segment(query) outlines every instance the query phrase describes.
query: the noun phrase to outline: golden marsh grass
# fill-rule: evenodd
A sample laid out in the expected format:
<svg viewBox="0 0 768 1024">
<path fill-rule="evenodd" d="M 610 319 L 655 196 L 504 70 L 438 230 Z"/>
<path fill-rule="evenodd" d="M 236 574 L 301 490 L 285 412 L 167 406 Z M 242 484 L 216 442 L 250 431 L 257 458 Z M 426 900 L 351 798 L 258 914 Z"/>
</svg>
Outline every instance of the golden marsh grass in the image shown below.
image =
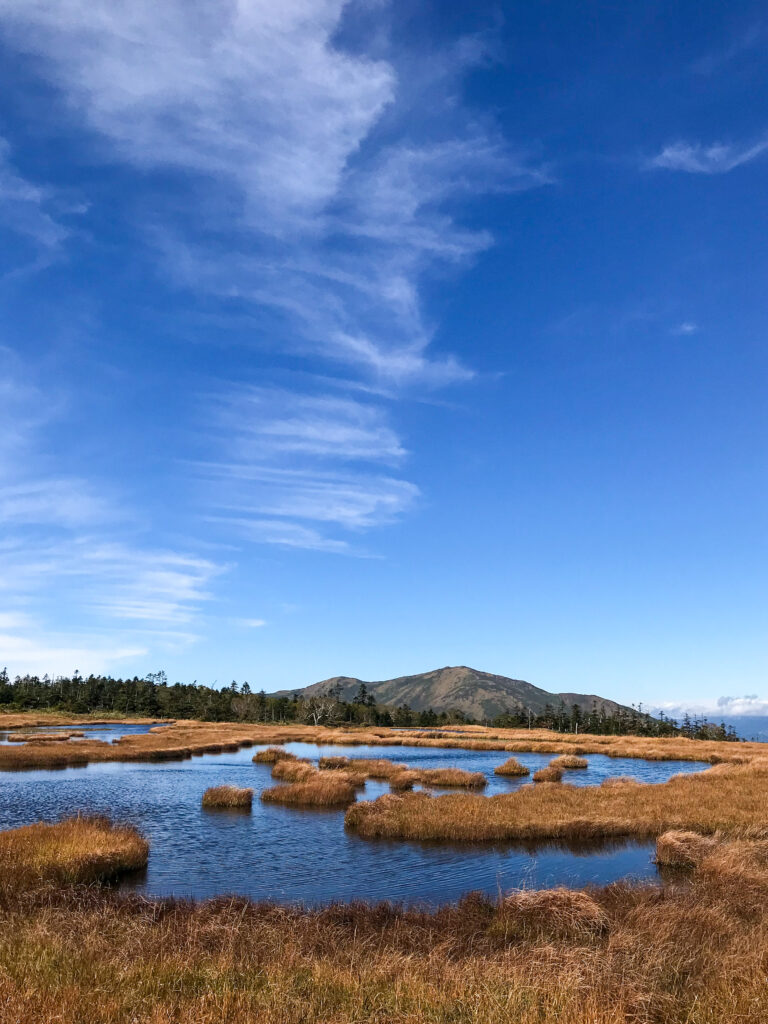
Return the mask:
<svg viewBox="0 0 768 1024">
<path fill-rule="evenodd" d="M 647 1024 L 765 1024 L 768 950 L 768 880 L 764 844 L 739 842 L 719 845 L 695 868 L 688 883 L 669 887 L 618 885 L 581 892 L 563 890 L 509 892 L 496 903 L 475 895 L 432 912 L 359 904 L 310 910 L 221 899 L 198 904 L 182 901 L 149 901 L 95 890 L 3 895 L 0 901 L 0 1019 L 25 1024 L 243 1024 Z"/>
<path fill-rule="evenodd" d="M 7 887 L 14 889 L 35 887 L 46 884 L 81 884 L 105 880 L 124 872 L 145 867 L 148 859 L 149 845 L 133 827 L 115 825 L 101 817 L 73 817 L 54 824 L 38 823 L 0 833 L 0 891 Z"/>
<path fill-rule="evenodd" d="M 768 759 L 747 764 L 675 776 L 666 783 L 652 785 L 576 786 L 564 785 L 525 786 L 515 792 L 488 797 L 471 794 L 453 794 L 431 797 L 423 793 L 381 796 L 377 801 L 359 803 L 347 810 L 346 826 L 364 836 L 422 840 L 488 841 L 585 841 L 614 838 L 652 838 L 672 828 L 751 839 L 768 838 Z"/>
<path fill-rule="evenodd" d="M 514 757 L 511 757 L 494 769 L 494 774 L 501 776 L 518 777 L 524 777 L 530 775 L 530 769 L 523 765 Z"/>
<path fill-rule="evenodd" d="M 251 808 L 254 792 L 253 788 L 242 788 L 228 785 L 206 788 L 202 798 L 202 806 L 207 809 L 230 808 Z"/>
</svg>

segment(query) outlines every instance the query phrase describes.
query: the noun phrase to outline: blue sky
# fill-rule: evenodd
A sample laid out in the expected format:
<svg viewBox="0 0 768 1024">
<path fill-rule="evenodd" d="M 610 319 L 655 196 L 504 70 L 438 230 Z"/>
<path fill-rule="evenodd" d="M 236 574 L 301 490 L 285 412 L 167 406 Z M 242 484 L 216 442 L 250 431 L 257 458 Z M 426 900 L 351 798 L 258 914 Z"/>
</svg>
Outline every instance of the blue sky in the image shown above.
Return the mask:
<svg viewBox="0 0 768 1024">
<path fill-rule="evenodd" d="M 142 673 L 164 667 L 171 678 L 223 684 L 234 678 L 270 690 L 342 673 L 377 679 L 458 663 L 523 678 L 550 689 L 598 692 L 628 702 L 727 708 L 766 711 L 766 322 L 768 118 L 768 19 L 758 3 L 552 3 L 450 5 L 422 2 L 147 0 L 0 0 L 0 474 L 0 660 L 12 671 Z"/>
</svg>

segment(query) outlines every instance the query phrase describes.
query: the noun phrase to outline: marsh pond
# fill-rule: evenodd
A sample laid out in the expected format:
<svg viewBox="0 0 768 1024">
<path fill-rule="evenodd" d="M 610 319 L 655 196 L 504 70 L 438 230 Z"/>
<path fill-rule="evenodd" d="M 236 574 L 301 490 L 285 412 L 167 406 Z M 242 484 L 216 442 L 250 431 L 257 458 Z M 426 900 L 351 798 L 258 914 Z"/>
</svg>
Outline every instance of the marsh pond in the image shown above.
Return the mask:
<svg viewBox="0 0 768 1024">
<path fill-rule="evenodd" d="M 111 762 L 54 770 L 0 772 L 0 830 L 41 820 L 52 821 L 75 813 L 100 814 L 135 824 L 152 843 L 148 869 L 121 882 L 121 887 L 150 896 L 207 897 L 231 893 L 261 900 L 314 905 L 338 901 L 395 901 L 433 906 L 454 900 L 475 889 L 491 895 L 507 889 L 604 884 L 621 879 L 657 879 L 653 843 L 627 843 L 588 848 L 524 847 L 516 844 L 480 845 L 429 844 L 362 839 L 344 829 L 344 810 L 299 809 L 260 802 L 259 791 L 274 784 L 269 766 L 251 762 L 260 747 L 246 747 L 234 753 L 208 754 L 163 764 Z M 508 756 L 502 752 L 398 746 L 319 747 L 313 744 L 287 743 L 286 750 L 313 761 L 330 753 L 358 758 L 385 758 L 420 769 L 455 767 L 482 772 L 489 781 L 484 794 L 509 793 L 531 781 L 527 778 L 500 778 L 493 771 Z M 701 771 L 706 764 L 677 761 L 658 762 L 590 755 L 588 769 L 568 773 L 568 783 L 596 786 L 609 776 L 630 776 L 644 782 L 662 783 L 674 774 Z M 252 811 L 209 811 L 200 807 L 204 790 L 221 784 L 255 788 Z M 149 728 L 133 725 L 83 727 L 88 738 L 108 740 Z M 551 754 L 520 753 L 517 758 L 533 772 L 549 764 Z M 386 782 L 368 781 L 358 799 L 371 800 L 390 790 Z"/>
</svg>

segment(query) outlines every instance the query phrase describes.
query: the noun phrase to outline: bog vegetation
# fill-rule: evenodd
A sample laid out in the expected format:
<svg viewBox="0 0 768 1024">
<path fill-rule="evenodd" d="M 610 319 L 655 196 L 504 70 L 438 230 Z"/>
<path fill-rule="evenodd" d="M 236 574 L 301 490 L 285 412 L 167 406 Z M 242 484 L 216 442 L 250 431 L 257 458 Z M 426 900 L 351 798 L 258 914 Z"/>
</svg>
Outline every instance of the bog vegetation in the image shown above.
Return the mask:
<svg viewBox="0 0 768 1024">
<path fill-rule="evenodd" d="M 4 869 L 0 886 L 1 1019 L 25 1024 L 76 1021 L 80 1024 L 235 1024 L 248 1020 L 271 1024 L 511 1024 L 765 1024 L 768 947 L 768 841 L 660 835 L 657 855 L 690 865 L 685 881 L 662 887 L 622 884 L 586 891 L 512 891 L 493 901 L 475 894 L 433 912 L 360 904 L 309 910 L 225 898 L 201 903 L 122 896 L 117 891 L 71 884 L 92 881 L 99 865 L 135 864 L 147 855 L 139 837 L 105 824 L 80 822 L 34 827 L 0 835 Z"/>
</svg>

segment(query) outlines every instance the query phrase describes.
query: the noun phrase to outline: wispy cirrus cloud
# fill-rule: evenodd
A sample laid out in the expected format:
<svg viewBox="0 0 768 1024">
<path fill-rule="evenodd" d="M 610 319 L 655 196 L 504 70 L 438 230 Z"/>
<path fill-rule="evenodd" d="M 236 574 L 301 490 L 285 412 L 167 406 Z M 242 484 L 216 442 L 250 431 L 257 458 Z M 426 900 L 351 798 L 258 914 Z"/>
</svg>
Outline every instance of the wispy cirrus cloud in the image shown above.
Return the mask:
<svg viewBox="0 0 768 1024">
<path fill-rule="evenodd" d="M 1 0 L 0 15 L 14 44 L 33 53 L 40 68 L 89 128 L 109 143 L 116 159 L 149 171 L 171 168 L 185 173 L 180 188 L 195 205 L 195 219 L 153 213 L 150 234 L 178 283 L 226 299 L 278 310 L 288 321 L 278 347 L 318 354 L 388 380 L 444 383 L 471 375 L 456 359 L 426 355 L 434 331 L 421 310 L 420 280 L 427 272 L 468 259 L 491 243 L 487 230 L 461 227 L 452 211 L 455 201 L 483 191 L 514 191 L 548 184 L 551 172 L 463 114 L 454 83 L 468 57 L 457 50 L 451 71 L 447 62 L 432 57 L 435 78 L 429 118 L 413 125 L 413 102 L 392 53 L 366 36 L 352 53 L 337 41 L 354 5 L 343 0 L 295 0 L 282 6 L 171 1 L 159 6 L 144 0 L 120 7 L 106 0 L 65 0 L 54 7 L 39 0 Z M 424 89 L 431 58 L 423 59 L 419 87 Z"/>
<path fill-rule="evenodd" d="M 65 227 L 57 222 L 47 209 L 51 197 L 49 190 L 26 179 L 14 168 L 11 158 L 11 150 L 7 140 L 0 138 L 0 226 L 7 228 L 27 238 L 45 249 L 54 249 L 65 239 L 68 233 Z"/>
<path fill-rule="evenodd" d="M 657 155 L 646 162 L 647 169 L 663 169 L 698 174 L 720 174 L 727 173 L 763 155 L 768 149 L 768 137 L 752 144 L 742 145 L 719 143 L 706 144 L 681 141 L 665 146 Z"/>
<path fill-rule="evenodd" d="M 346 538 L 326 535 L 327 528 L 357 533 L 395 521 L 419 498 L 417 485 L 380 469 L 382 463 L 394 467 L 407 456 L 400 438 L 388 422 L 384 410 L 374 401 L 327 393 L 299 394 L 282 389 L 240 388 L 216 398 L 218 413 L 213 441 L 216 458 L 197 467 L 217 521 L 225 521 L 248 538 L 288 547 L 349 553 L 352 549 Z"/>
</svg>

